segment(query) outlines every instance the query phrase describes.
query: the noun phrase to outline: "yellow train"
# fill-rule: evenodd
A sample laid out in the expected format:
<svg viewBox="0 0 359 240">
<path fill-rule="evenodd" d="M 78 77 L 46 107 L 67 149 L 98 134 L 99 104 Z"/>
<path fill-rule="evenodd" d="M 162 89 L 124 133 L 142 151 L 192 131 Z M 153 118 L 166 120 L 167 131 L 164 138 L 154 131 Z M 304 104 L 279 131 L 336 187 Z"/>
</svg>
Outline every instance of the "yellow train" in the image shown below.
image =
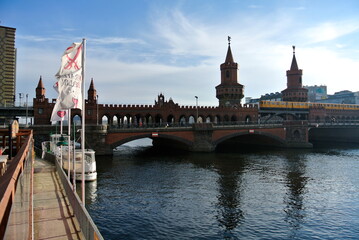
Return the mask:
<svg viewBox="0 0 359 240">
<path fill-rule="evenodd" d="M 274 109 L 280 110 L 278 109 L 285 110 L 309 110 L 309 108 L 322 108 L 334 110 L 355 110 L 359 111 L 359 105 L 353 104 L 344 104 L 326 103 L 322 103 L 300 102 L 296 102 L 274 101 L 260 101 L 259 106 L 260 110 L 271 110 L 269 109 L 276 110 Z"/>
</svg>

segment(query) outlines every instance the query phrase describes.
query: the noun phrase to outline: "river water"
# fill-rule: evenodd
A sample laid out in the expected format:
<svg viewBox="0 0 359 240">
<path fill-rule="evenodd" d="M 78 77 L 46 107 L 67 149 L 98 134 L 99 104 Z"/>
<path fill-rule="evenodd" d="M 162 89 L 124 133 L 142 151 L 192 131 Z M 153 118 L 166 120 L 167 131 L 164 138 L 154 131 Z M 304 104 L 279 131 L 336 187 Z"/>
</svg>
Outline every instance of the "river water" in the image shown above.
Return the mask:
<svg viewBox="0 0 359 240">
<path fill-rule="evenodd" d="M 112 157 L 97 157 L 98 181 L 86 185 L 86 207 L 105 239 L 272 239 L 359 239 L 359 147 L 341 147 L 319 148 L 308 150 L 271 150 L 249 149 L 232 153 L 224 152 L 209 153 L 159 152 L 148 146 L 132 145 L 120 146 Z"/>
</svg>

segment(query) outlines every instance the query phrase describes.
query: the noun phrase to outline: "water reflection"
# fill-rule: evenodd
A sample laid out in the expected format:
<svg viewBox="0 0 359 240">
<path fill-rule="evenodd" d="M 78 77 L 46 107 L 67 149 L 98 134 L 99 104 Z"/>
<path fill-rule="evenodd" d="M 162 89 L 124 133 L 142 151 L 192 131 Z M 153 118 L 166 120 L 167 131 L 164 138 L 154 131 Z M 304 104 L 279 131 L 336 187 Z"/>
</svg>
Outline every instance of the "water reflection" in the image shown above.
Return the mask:
<svg viewBox="0 0 359 240">
<path fill-rule="evenodd" d="M 86 196 L 86 202 L 87 204 L 95 202 L 97 199 L 97 181 L 90 181 L 92 182 L 87 182 L 85 186 Z"/>
<path fill-rule="evenodd" d="M 217 181 L 218 187 L 218 201 L 217 208 L 218 213 L 217 217 L 219 224 L 227 230 L 233 230 L 239 225 L 243 218 L 243 212 L 241 208 L 241 203 L 240 199 L 241 195 L 241 174 L 244 168 L 242 159 L 238 158 L 239 159 L 223 159 L 216 162 L 215 167 L 219 176 Z"/>
<path fill-rule="evenodd" d="M 216 182 L 217 183 L 215 208 L 217 212 L 216 218 L 220 227 L 229 232 L 235 229 L 240 225 L 244 218 L 243 211 L 241 205 L 241 196 L 242 174 L 247 164 L 244 158 L 240 157 L 239 155 L 227 154 L 220 153 L 222 154 L 189 154 L 187 161 L 201 168 L 210 169 L 218 174 Z"/>
<path fill-rule="evenodd" d="M 287 192 L 284 198 L 284 201 L 286 205 L 284 209 L 286 216 L 285 221 L 295 230 L 299 229 L 305 217 L 305 209 L 303 201 L 306 191 L 306 186 L 308 179 L 306 176 L 306 162 L 305 155 L 301 152 L 297 152 L 295 153 L 291 152 L 287 152 L 284 156 L 287 161 L 285 167 Z"/>
<path fill-rule="evenodd" d="M 91 204 L 96 202 L 97 200 L 97 180 L 89 182 L 85 182 L 85 198 L 86 204 Z M 81 190 L 82 188 L 81 181 L 77 181 L 76 184 L 76 191 L 78 195 L 79 196 L 81 197 L 82 195 Z"/>
</svg>

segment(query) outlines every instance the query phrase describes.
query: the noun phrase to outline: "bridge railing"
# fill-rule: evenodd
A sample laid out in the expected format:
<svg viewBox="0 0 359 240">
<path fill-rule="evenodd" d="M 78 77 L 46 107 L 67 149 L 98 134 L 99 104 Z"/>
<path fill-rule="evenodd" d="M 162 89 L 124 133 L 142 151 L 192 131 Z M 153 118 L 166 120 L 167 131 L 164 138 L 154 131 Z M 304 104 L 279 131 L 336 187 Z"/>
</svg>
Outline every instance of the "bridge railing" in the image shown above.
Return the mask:
<svg viewBox="0 0 359 240">
<path fill-rule="evenodd" d="M 308 121 L 308 124 L 311 126 L 319 127 L 322 126 L 355 126 L 359 125 L 359 120 L 338 120 L 332 119 L 329 121 Z"/>
<path fill-rule="evenodd" d="M 32 101 L 28 101 L 27 103 L 23 101 L 19 102 L 7 101 L 3 104 L 0 104 L 0 107 L 10 108 L 15 107 L 20 107 L 24 108 L 29 107 L 33 107 L 33 103 Z"/>
<path fill-rule="evenodd" d="M 111 129 L 116 129 L 137 128 L 165 128 L 172 127 L 181 128 L 181 127 L 185 128 L 192 127 L 193 123 L 139 123 L 141 124 L 135 123 L 128 123 L 126 124 L 121 124 L 109 125 L 107 126 Z M 252 125 L 269 126 L 275 124 L 275 125 L 282 124 L 283 124 L 283 121 L 278 121 L 274 120 L 272 121 L 261 122 L 259 121 L 228 121 L 216 123 L 210 122 L 206 122 L 208 123 L 212 123 L 214 127 L 215 126 L 247 126 Z"/>
<path fill-rule="evenodd" d="M 23 136 L 25 140 L 21 142 L 21 146 L 15 144 L 15 146 L 19 146 L 16 156 L 9 160 L 9 163 L 5 172 L 0 178 L 0 239 L 33 239 L 33 206 L 32 202 L 33 180 L 33 162 L 34 158 L 33 151 L 33 135 L 31 130 L 27 130 Z M 3 139 L 5 138 L 4 132 L 0 132 Z"/>
</svg>

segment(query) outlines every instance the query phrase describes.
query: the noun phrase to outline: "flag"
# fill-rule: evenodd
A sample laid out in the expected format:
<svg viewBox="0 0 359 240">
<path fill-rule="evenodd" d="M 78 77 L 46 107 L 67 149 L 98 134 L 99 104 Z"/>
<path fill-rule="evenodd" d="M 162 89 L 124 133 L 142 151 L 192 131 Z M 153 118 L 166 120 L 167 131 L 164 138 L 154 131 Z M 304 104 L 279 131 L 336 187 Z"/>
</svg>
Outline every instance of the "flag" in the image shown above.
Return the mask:
<svg viewBox="0 0 359 240">
<path fill-rule="evenodd" d="M 55 106 L 54 106 L 50 120 L 51 121 L 63 121 L 68 118 L 68 112 L 67 108 L 66 110 L 61 109 L 59 101 L 56 101 Z"/>
<path fill-rule="evenodd" d="M 59 94 L 56 103 L 60 104 L 59 105 L 59 110 L 64 110 L 74 108 L 82 109 L 82 55 L 83 47 L 82 43 L 74 43 L 66 49 L 61 59 L 61 65 L 59 70 L 56 75 L 57 81 L 55 84 L 57 88 Z"/>
</svg>

